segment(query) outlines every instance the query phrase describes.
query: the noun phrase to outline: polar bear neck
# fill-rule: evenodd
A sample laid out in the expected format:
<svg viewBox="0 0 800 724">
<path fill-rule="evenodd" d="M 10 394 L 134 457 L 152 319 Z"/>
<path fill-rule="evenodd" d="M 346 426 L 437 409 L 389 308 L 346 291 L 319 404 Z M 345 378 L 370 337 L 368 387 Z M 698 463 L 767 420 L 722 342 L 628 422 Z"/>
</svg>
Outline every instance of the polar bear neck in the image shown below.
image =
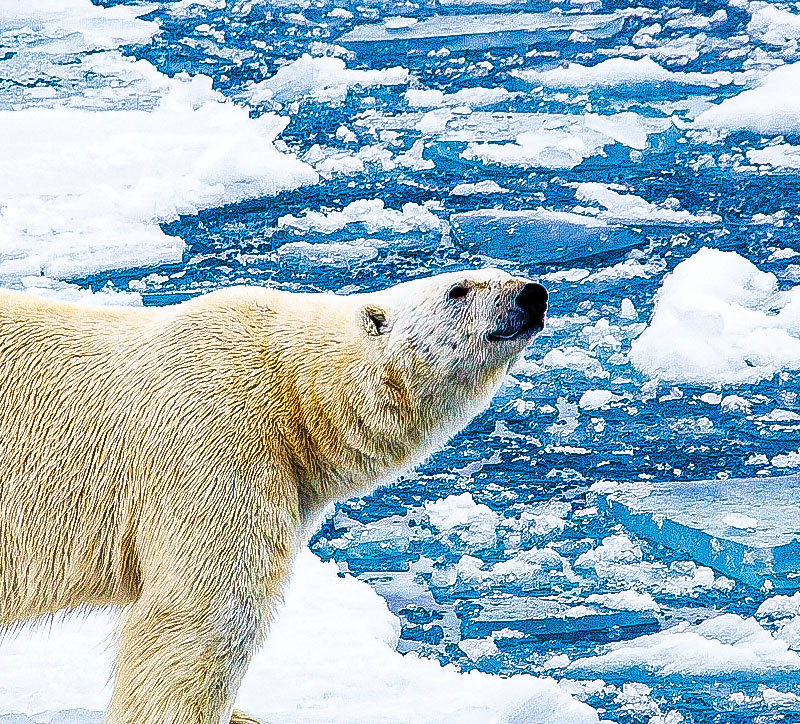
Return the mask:
<svg viewBox="0 0 800 724">
<path fill-rule="evenodd" d="M 255 332 L 255 337 L 270 340 L 261 352 L 265 378 L 263 392 L 264 417 L 272 431 L 277 430 L 285 446 L 286 462 L 297 482 L 302 515 L 313 516 L 331 501 L 345 499 L 396 479 L 400 474 L 423 461 L 488 404 L 500 386 L 507 367 L 468 374 L 456 365 L 446 377 L 410 355 L 399 364 L 387 357 L 382 341 L 363 335 L 354 324 L 357 313 L 349 308 L 346 299 L 297 294 L 269 300 L 275 313 L 258 318 L 267 328 Z M 298 334 L 309 343 L 298 344 Z M 312 300 L 320 305 L 309 310 Z"/>
</svg>

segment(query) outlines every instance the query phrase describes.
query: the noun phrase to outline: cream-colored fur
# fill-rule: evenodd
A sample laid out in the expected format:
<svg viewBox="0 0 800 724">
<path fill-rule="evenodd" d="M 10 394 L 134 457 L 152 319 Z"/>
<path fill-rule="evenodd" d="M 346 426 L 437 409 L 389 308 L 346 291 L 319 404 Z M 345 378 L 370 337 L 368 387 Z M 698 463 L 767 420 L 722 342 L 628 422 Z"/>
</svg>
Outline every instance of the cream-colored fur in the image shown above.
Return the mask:
<svg viewBox="0 0 800 724">
<path fill-rule="evenodd" d="M 155 309 L 101 309 L 48 301 L 9 291 L 0 291 L 0 626 L 81 606 L 124 605 L 114 693 L 106 719 L 109 724 L 220 724 L 230 720 L 235 693 L 290 573 L 293 556 L 326 503 L 358 494 L 417 463 L 488 403 L 529 338 L 491 343 L 485 335 L 507 312 L 524 282 L 493 269 L 430 277 L 373 294 L 349 296 L 294 294 L 256 287 L 229 287 L 175 306 Z M 453 284 L 468 286 L 465 298 L 448 299 Z"/>
</svg>

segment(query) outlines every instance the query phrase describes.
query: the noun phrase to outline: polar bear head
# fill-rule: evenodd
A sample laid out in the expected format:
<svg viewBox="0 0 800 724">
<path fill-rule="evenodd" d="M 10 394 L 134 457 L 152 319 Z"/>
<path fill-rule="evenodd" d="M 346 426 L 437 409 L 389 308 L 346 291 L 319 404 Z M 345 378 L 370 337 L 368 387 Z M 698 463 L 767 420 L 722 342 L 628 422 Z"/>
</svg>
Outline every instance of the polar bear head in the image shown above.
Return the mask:
<svg viewBox="0 0 800 724">
<path fill-rule="evenodd" d="M 517 359 L 531 340 L 544 326 L 548 295 L 542 286 L 525 278 L 515 277 L 495 267 L 477 270 L 446 273 L 407 282 L 373 294 L 362 295 L 368 299 L 361 310 L 364 333 L 382 343 L 387 360 L 401 368 L 412 368 L 419 372 L 425 370 L 437 386 L 452 378 L 466 380 L 496 369 L 505 372 L 511 363 Z"/>
<path fill-rule="evenodd" d="M 544 326 L 548 295 L 542 286 L 526 278 L 516 277 L 496 268 L 440 274 L 403 283 L 379 292 L 357 296 L 365 349 L 372 349 L 383 364 L 382 384 L 402 391 L 421 407 L 414 411 L 425 427 L 442 430 L 439 438 L 451 434 L 487 405 L 496 392 L 509 368 L 521 355 L 530 341 Z"/>
</svg>

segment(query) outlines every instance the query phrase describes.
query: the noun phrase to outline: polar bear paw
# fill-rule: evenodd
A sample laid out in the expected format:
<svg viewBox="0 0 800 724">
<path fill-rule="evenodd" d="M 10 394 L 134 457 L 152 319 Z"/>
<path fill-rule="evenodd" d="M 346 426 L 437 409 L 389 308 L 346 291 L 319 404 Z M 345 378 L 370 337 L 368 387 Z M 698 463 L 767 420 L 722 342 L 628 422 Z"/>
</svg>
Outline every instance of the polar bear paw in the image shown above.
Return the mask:
<svg viewBox="0 0 800 724">
<path fill-rule="evenodd" d="M 257 719 L 237 710 L 233 710 L 231 717 L 230 724 L 266 724 L 261 719 Z"/>
</svg>

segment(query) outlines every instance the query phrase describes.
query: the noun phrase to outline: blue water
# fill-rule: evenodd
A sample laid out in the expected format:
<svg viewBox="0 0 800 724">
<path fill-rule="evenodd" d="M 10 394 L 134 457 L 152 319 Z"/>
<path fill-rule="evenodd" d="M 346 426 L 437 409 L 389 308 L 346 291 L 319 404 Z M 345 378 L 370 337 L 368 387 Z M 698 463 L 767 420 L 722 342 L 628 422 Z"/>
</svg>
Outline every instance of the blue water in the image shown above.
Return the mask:
<svg viewBox="0 0 800 724">
<path fill-rule="evenodd" d="M 549 279 L 552 322 L 527 353 L 533 363 L 557 346 L 592 347 L 585 328 L 604 319 L 614 326 L 620 349 L 601 345 L 591 349 L 600 378 L 587 376 L 586 370 L 522 368 L 487 411 L 417 471 L 367 497 L 342 503 L 311 542 L 313 550 L 376 586 L 403 620 L 402 647 L 461 666 L 500 673 L 543 672 L 546 659 L 564 652 L 573 658 L 598 653 L 606 643 L 727 612 L 750 616 L 768 594 L 727 579 L 691 588 L 669 583 L 694 570 L 686 557 L 642 540 L 643 561 L 661 572 L 648 581 L 613 581 L 575 564 L 579 556 L 622 528 L 596 508 L 589 487 L 597 481 L 673 480 L 677 468 L 688 479 L 743 477 L 755 472 L 746 459 L 799 449 L 800 432 L 790 426 L 760 426 L 755 418 L 777 407 L 800 412 L 800 383 L 791 375 L 724 392 L 755 399 L 751 416 L 731 414 L 698 399 L 712 388 L 682 385 L 678 399 L 659 400 L 671 386 L 643 387 L 645 380 L 620 356 L 644 327 L 663 276 L 702 246 L 734 250 L 791 286 L 791 260 L 770 260 L 769 246 L 798 246 L 798 221 L 790 214 L 782 226 L 751 224 L 751 216 L 799 208 L 799 175 L 737 172 L 725 159 L 763 145 L 760 135 L 742 131 L 717 141 L 688 142 L 686 132 L 672 128 L 652 136 L 641 154 L 615 143 L 572 169 L 503 167 L 460 159 L 465 142 L 428 140 L 424 155 L 436 163 L 432 170 L 382 170 L 378 166 L 275 197 L 202 212 L 163 227 L 189 244 L 181 265 L 114 273 L 74 281 L 99 289 L 107 283 L 141 290 L 146 305 L 171 304 L 210 288 L 243 281 L 300 290 L 365 291 L 434 271 L 494 264 L 535 277 L 577 266 L 592 275 L 576 282 Z M 509 72 L 568 59 L 590 65 L 630 45 L 639 29 L 681 14 L 709 16 L 724 6 L 728 19 L 709 29 L 664 28 L 661 46 L 686 35 L 697 42 L 697 56 L 662 60 L 666 66 L 685 71 L 739 70 L 756 49 L 778 57 L 781 51 L 743 36 L 748 17 L 743 11 L 711 2 L 636 3 L 651 12 L 627 17 L 618 32 L 592 41 L 545 40 L 515 47 L 453 50 L 447 55 L 389 47 L 353 52 L 346 65 L 359 69 L 405 66 L 424 87 L 451 92 L 478 85 L 522 92 L 481 111 L 524 113 L 615 113 L 630 110 L 647 117 L 691 117 L 686 99 L 720 101 L 740 88 L 615 87 L 579 92 L 533 91 Z M 577 203 L 572 182 L 622 183 L 651 203 L 673 197 L 689 212 L 719 214 L 721 222 L 704 228 L 635 228 L 633 248 L 550 264 L 535 264 L 510 246 L 507 254 L 488 259 L 471 236 L 452 237 L 439 231 L 375 234 L 356 224 L 330 235 L 277 227 L 278 217 L 322 208 L 338 210 L 355 200 L 381 198 L 389 208 L 431 202 L 438 217 L 480 208 L 571 210 Z M 393 14 L 422 19 L 437 14 L 550 10 L 550 2 L 521 2 L 502 7 L 383 0 L 337 4 L 353 13 L 352 20 L 327 16 L 334 3 L 320 2 L 196 11 L 190 21 L 156 10 L 164 31 L 149 45 L 127 50 L 169 74 L 185 71 L 210 75 L 220 92 L 239 100 L 248 83 L 269 77 L 284 63 L 336 39 L 355 26 Z M 798 722 L 800 710 L 737 705 L 728 695 L 739 690 L 752 695 L 764 683 L 787 692 L 800 687 L 800 676 L 784 674 L 771 678 L 656 678 L 643 674 L 638 678 L 652 688 L 638 705 L 626 704 L 617 687 L 583 697 L 605 717 L 621 724 L 648 722 L 656 708 L 679 711 L 687 722 Z M 481 604 L 492 591 L 511 595 L 509 628 L 526 617 L 527 598 L 544 596 L 575 605 L 590 593 L 607 593 L 629 587 L 651 594 L 662 610 L 656 616 L 623 617 L 561 631 L 545 626 L 532 635 L 497 637 L 497 653 L 473 662 L 458 645 L 463 635 L 481 635 Z M 351 152 L 378 141 L 375 117 L 396 130 L 394 155 L 410 149 L 420 133 L 390 118 L 409 110 L 402 87 L 351 89 L 342 105 L 300 99 L 281 138 L 301 158 L 316 144 Z M 532 548 L 550 548 L 575 567 L 571 575 L 543 576 L 537 584 L 436 585 L 466 552 L 489 564 L 515 559 Z M 423 513 L 424 502 L 466 492 L 498 514 L 506 531 L 482 548 L 433 532 Z M 315 243 L 348 242 L 376 249 L 372 256 L 307 260 L 277 253 L 283 244 L 300 240 Z M 622 397 L 626 404 L 587 413 L 575 407 L 583 391 L 599 387 Z M 507 192 L 486 196 L 452 196 L 455 183 L 495 180 Z M 561 523 L 536 529 L 520 522 L 526 511 L 556 510 Z M 595 274 L 627 260 L 641 272 L 638 277 Z M 590 9 L 607 14 L 633 5 L 625 2 L 597 1 Z M 626 297 L 635 304 L 637 319 L 622 318 L 619 307 Z M 195 28 L 202 23 L 223 34 L 221 43 Z M 633 676 L 597 675 L 619 688 Z M 355 135 L 347 141 L 335 133 L 344 124 Z M 499 421 L 512 435 L 492 436 Z M 696 164 L 706 154 L 714 163 Z M 252 113 L 274 109 L 265 103 Z"/>
</svg>

